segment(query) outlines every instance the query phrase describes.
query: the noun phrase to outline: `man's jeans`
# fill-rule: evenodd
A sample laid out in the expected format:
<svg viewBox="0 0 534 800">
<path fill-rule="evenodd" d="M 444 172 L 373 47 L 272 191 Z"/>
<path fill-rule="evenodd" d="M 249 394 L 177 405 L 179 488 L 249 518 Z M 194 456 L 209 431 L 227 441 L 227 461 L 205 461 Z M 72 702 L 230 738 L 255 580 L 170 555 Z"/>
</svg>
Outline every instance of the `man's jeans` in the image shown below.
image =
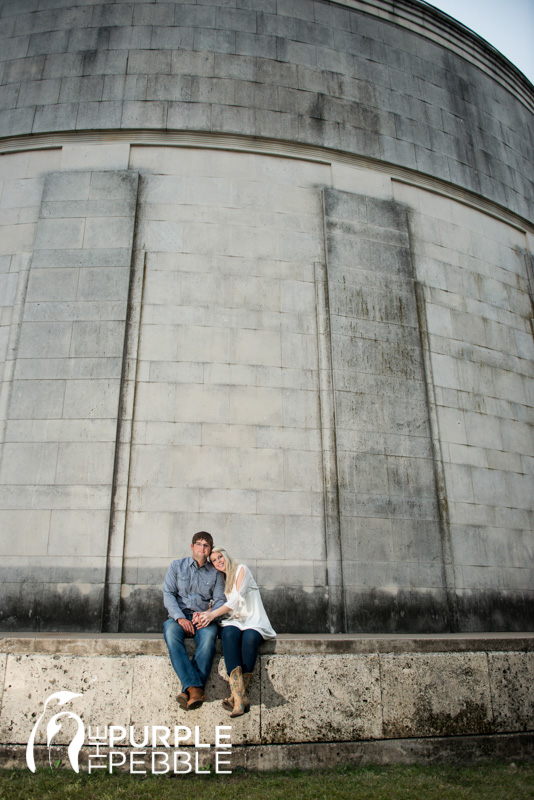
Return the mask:
<svg viewBox="0 0 534 800">
<path fill-rule="evenodd" d="M 182 691 L 192 686 L 204 688 L 210 673 L 215 653 L 215 645 L 218 629 L 218 624 L 214 622 L 204 628 L 195 629 L 194 641 L 197 647 L 191 662 L 186 651 L 184 642 L 186 635 L 184 630 L 179 623 L 169 617 L 163 625 L 164 638 L 167 645 L 172 665 L 182 684 Z M 186 617 L 191 620 L 191 616 Z"/>
</svg>

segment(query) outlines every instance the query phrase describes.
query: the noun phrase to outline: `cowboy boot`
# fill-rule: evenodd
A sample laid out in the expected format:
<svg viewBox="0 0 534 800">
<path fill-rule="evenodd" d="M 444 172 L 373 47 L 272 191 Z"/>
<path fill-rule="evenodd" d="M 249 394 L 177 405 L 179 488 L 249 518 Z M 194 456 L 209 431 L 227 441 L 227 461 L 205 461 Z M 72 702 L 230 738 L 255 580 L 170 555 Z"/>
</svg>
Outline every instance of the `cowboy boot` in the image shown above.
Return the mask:
<svg viewBox="0 0 534 800">
<path fill-rule="evenodd" d="M 232 694 L 231 696 L 223 700 L 222 704 L 226 711 L 233 711 L 234 701 Z M 243 679 L 245 688 L 245 692 L 247 692 L 249 688 L 252 678 L 252 673 L 243 673 Z"/>
<path fill-rule="evenodd" d="M 242 671 L 242 667 L 238 666 L 231 672 L 230 679 L 230 685 L 232 693 L 233 703 L 233 710 L 229 717 L 235 717 L 245 714 L 249 709 L 249 705 L 245 689 Z"/>
<path fill-rule="evenodd" d="M 200 707 L 206 699 L 206 697 L 201 687 L 192 687 L 188 687 L 187 691 L 189 695 L 189 699 L 187 703 L 187 710 L 194 710 Z"/>
</svg>

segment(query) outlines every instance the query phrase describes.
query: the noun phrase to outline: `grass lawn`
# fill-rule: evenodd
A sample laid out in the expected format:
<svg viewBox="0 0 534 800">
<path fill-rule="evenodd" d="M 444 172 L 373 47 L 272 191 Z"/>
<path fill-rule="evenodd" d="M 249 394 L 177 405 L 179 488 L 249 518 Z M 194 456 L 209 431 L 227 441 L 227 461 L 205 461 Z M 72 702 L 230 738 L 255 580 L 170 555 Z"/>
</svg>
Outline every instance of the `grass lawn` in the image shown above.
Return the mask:
<svg viewBox="0 0 534 800">
<path fill-rule="evenodd" d="M 34 775 L 27 770 L 0 770 L 0 800 L 116 800 L 135 800 L 147 798 L 193 800 L 312 800 L 471 800 L 532 800 L 534 796 L 534 763 L 509 764 L 491 762 L 469 766 L 436 765 L 347 767 L 313 771 L 294 770 L 274 773 L 259 773 L 237 772 L 231 775 L 182 776 L 178 777 L 156 776 L 139 777 L 126 774 L 76 774 L 70 771 L 41 768 Z"/>
</svg>

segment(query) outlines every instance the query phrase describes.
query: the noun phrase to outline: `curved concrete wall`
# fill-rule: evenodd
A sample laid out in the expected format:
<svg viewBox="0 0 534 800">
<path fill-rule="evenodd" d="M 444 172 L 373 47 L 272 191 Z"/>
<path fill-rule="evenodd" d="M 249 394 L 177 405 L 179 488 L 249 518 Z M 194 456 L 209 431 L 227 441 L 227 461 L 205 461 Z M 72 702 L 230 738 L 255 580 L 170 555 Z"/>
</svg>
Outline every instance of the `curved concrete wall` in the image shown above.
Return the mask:
<svg viewBox="0 0 534 800">
<path fill-rule="evenodd" d="M 532 412 L 533 88 L 503 58 L 442 15 L 416 2 L 374 5 L 284 0 L 268 4 L 96 3 L 65 8 L 34 1 L 3 4 L 0 221 L 1 353 L 2 358 L 0 508 L 5 602 L 1 611 L 3 628 L 157 631 L 164 616 L 159 589 L 169 560 L 187 552 L 192 532 L 205 528 L 253 567 L 277 630 L 419 631 L 528 629 L 532 627 Z"/>
</svg>

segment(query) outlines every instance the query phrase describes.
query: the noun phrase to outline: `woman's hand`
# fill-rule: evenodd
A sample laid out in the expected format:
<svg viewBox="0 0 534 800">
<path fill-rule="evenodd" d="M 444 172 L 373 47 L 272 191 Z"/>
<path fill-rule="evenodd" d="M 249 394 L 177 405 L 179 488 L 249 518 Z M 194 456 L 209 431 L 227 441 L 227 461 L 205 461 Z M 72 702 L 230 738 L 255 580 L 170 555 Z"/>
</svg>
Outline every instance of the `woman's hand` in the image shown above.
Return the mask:
<svg viewBox="0 0 534 800">
<path fill-rule="evenodd" d="M 205 627 L 211 623 L 214 618 L 212 613 L 208 611 L 199 612 L 195 616 L 195 623 L 197 628 L 201 628 Z"/>
</svg>

